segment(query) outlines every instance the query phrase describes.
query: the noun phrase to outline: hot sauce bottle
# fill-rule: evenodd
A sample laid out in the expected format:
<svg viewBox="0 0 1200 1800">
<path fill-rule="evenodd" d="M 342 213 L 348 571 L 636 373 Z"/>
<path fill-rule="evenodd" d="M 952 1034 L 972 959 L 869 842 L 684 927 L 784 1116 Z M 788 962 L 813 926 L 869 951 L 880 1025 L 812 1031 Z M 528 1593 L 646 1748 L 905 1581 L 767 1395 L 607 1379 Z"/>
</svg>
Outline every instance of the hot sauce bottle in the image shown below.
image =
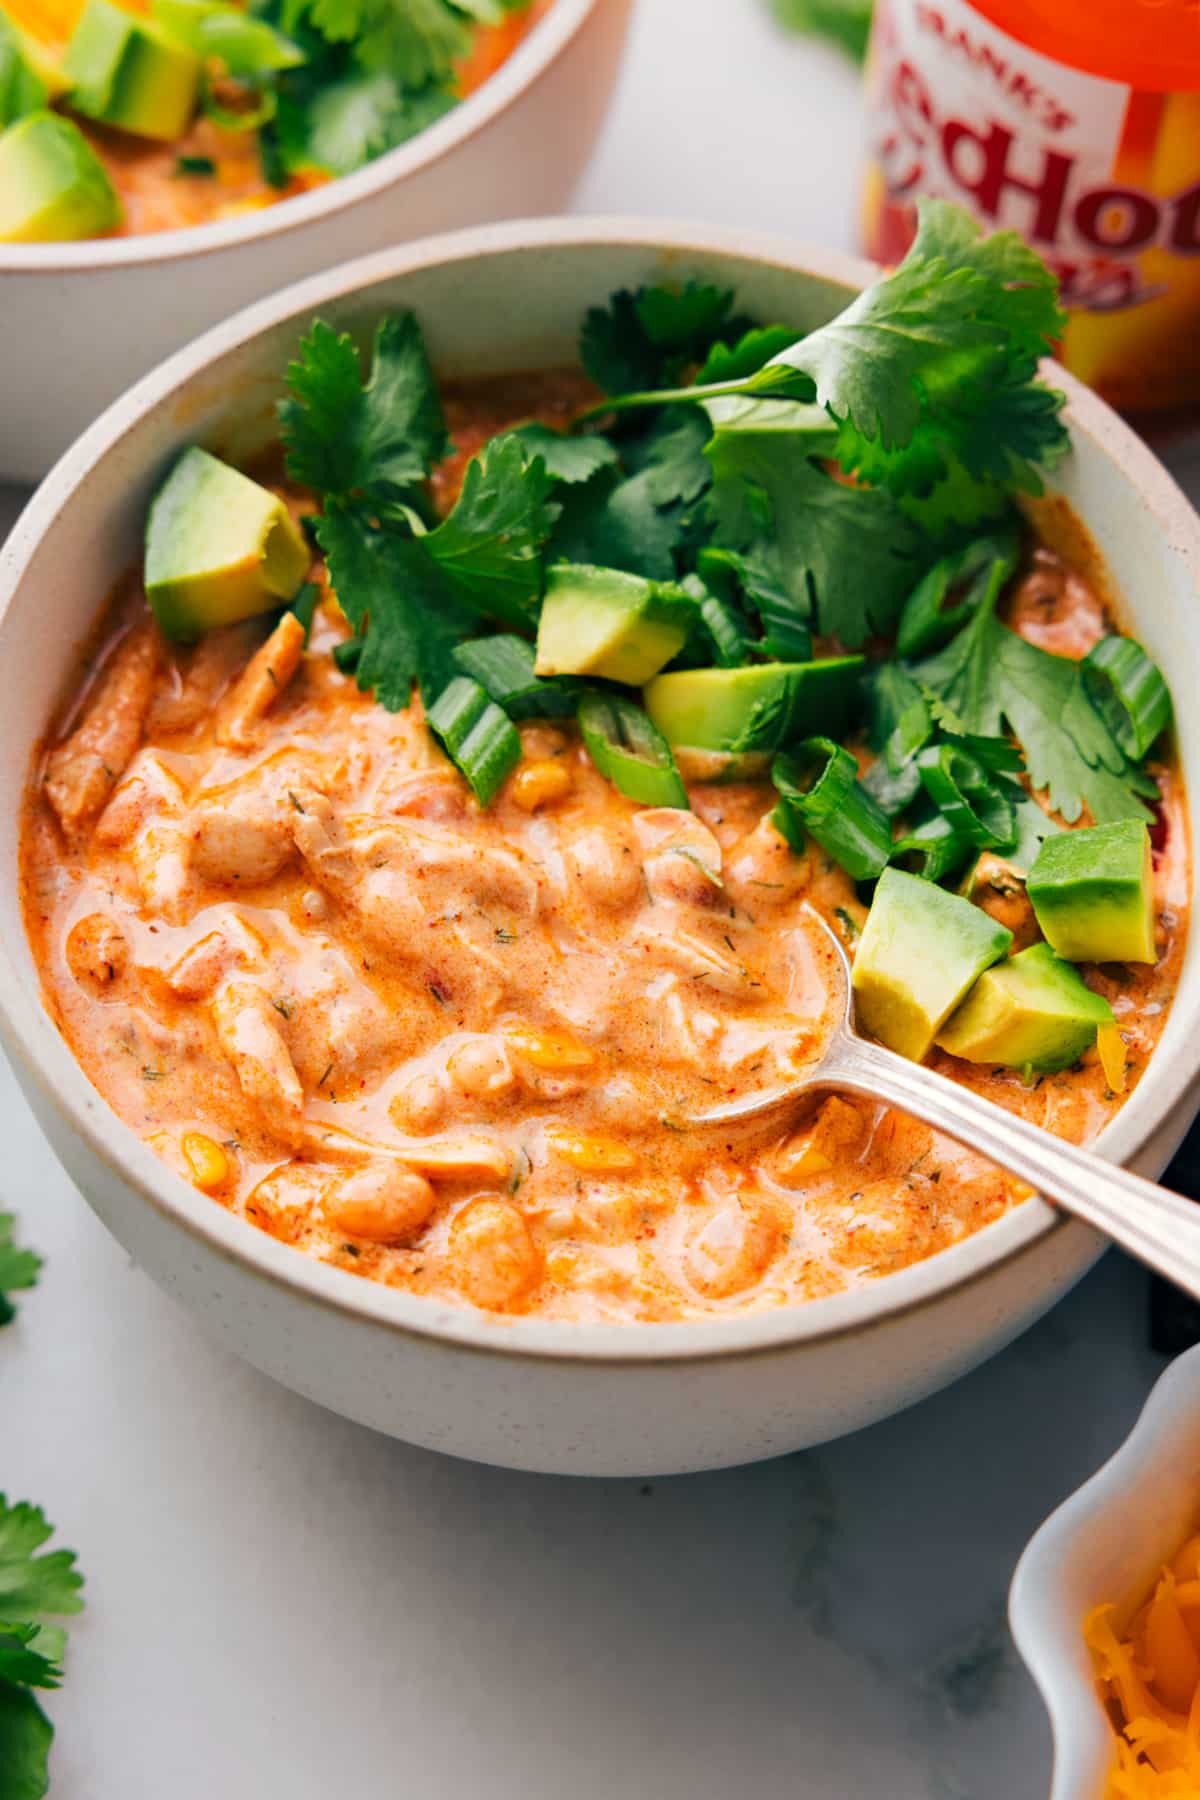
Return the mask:
<svg viewBox="0 0 1200 1800">
<path fill-rule="evenodd" d="M 1058 273 L 1069 320 L 1060 354 L 1071 369 L 1126 412 L 1159 412 L 1200 407 L 1200 0 L 879 0 L 866 78 L 871 138 L 863 234 L 869 254 L 887 264 L 900 260 L 914 232 L 916 196 L 928 193 L 965 204 L 987 228 L 1008 227 L 1020 232 Z"/>
</svg>

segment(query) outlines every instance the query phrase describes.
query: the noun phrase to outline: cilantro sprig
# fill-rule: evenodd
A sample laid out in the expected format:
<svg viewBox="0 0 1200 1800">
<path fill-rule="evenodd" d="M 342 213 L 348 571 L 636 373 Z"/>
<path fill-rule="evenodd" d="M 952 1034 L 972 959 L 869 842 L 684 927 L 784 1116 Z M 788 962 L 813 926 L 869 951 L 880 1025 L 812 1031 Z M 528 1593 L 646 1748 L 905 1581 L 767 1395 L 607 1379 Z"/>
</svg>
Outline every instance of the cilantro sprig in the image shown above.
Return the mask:
<svg viewBox="0 0 1200 1800">
<path fill-rule="evenodd" d="M 1146 817 L 1155 793 L 1139 736 L 1128 754 L 1078 664 L 1031 645 L 1002 621 L 1001 597 L 1022 556 L 1015 495 L 1034 492 L 1067 443 L 1059 395 L 1041 381 L 1038 362 L 1061 324 L 1052 276 L 1011 232 L 984 238 L 967 215 L 936 201 L 923 207 L 918 236 L 906 261 L 809 336 L 738 313 L 735 293 L 701 279 L 622 291 L 584 317 L 580 361 L 607 398 L 564 434 L 533 422 L 495 436 L 468 464 L 455 506 L 440 519 L 428 480 L 450 446 L 436 385 L 416 318 L 401 313 L 378 328 L 366 374 L 353 340 L 318 322 L 291 368 L 281 422 L 290 474 L 318 490 L 323 508 L 314 530 L 354 638 L 334 654 L 388 708 L 407 706 L 415 683 L 449 753 L 487 805 L 517 752 L 512 722 L 542 711 L 567 713 L 587 684 L 538 684 L 532 672 L 545 570 L 555 562 L 585 564 L 679 585 L 695 607 L 675 668 L 809 661 L 820 641 L 873 658 L 866 686 L 876 751 L 861 804 L 892 821 L 896 850 L 931 879 L 946 879 L 980 848 L 1027 860 L 1060 819 Z M 455 745 L 488 706 L 493 757 L 465 757 Z"/>
<path fill-rule="evenodd" d="M 74 1551 L 41 1549 L 54 1532 L 41 1509 L 27 1503 L 10 1504 L 0 1493 L 0 1793 L 4 1800 L 39 1800 L 48 1790 L 48 1756 L 54 1732 L 33 1691 L 57 1688 L 61 1680 L 66 1634 L 61 1625 L 49 1622 L 82 1611 L 82 1577 L 75 1565 Z"/>
<path fill-rule="evenodd" d="M 13 1292 L 30 1289 L 35 1285 L 42 1265 L 41 1259 L 33 1252 L 19 1247 L 13 1242 L 13 1233 L 16 1222 L 14 1214 L 0 1213 L 0 1326 L 9 1323 L 15 1316 L 15 1309 L 9 1297 Z"/>
<path fill-rule="evenodd" d="M 51 1690 L 61 1684 L 66 1635 L 62 1625 L 52 1622 L 80 1611 L 82 1579 L 73 1550 L 43 1548 L 54 1532 L 41 1509 L 24 1501 L 10 1504 L 0 1492 L 0 1800 L 39 1800 L 48 1790 L 48 1759 L 54 1729 L 37 1701 L 35 1690 Z M 0 1326 L 12 1321 L 16 1312 L 6 1295 L 33 1287 L 42 1265 L 38 1256 L 13 1244 L 14 1215 L 0 1213 Z"/>
<path fill-rule="evenodd" d="M 288 474 L 321 493 L 324 508 L 314 528 L 340 605 L 361 643 L 355 669 L 357 683 L 394 711 L 408 706 L 414 681 L 430 705 L 456 672 L 451 651 L 489 619 L 527 630 L 535 620 L 542 579 L 542 549 L 559 515 L 544 459 L 514 434 L 493 440 L 468 466 L 457 505 L 431 530 L 424 483 L 450 446 L 440 399 L 416 319 L 405 312 L 386 319 L 375 335 L 369 375 L 364 380 L 354 340 L 318 321 L 288 371 L 289 398 L 279 408 Z"/>
</svg>

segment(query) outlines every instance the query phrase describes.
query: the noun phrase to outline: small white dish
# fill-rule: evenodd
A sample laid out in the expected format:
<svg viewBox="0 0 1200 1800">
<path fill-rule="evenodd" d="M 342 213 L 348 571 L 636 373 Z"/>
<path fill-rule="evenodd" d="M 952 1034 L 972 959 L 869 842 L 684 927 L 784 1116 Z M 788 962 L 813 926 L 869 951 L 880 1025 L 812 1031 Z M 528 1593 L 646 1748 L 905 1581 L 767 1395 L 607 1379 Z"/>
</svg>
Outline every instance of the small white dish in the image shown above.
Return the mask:
<svg viewBox="0 0 1200 1800">
<path fill-rule="evenodd" d="M 1142 1604 L 1158 1573 L 1194 1531 L 1200 1518 L 1200 1345 L 1176 1360 L 1157 1382 L 1137 1424 L 1117 1453 L 1046 1521 L 1029 1544 L 1016 1570 L 1010 1594 L 1010 1622 L 1017 1647 L 1041 1692 L 1051 1719 L 1056 1754 L 1050 1800 L 1102 1800 L 1115 1753 L 1114 1734 L 1101 1700 L 1084 1634 L 1084 1621 L 1093 1607 L 1112 1602 L 1119 1626 Z"/>
</svg>

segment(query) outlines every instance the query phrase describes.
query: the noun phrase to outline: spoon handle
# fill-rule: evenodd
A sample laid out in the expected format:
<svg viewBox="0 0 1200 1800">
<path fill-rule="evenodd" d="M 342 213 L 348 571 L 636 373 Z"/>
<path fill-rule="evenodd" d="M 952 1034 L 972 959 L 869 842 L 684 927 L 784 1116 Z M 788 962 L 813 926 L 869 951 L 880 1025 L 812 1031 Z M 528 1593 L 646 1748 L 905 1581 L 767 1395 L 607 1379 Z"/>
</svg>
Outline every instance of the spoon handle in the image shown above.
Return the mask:
<svg viewBox="0 0 1200 1800">
<path fill-rule="evenodd" d="M 852 1040 L 822 1072 L 821 1084 L 891 1103 L 978 1152 L 1026 1182 L 1048 1200 L 1097 1229 L 1152 1269 L 1200 1300 L 1200 1206 L 1032 1124 L 937 1073 L 864 1040 Z"/>
</svg>

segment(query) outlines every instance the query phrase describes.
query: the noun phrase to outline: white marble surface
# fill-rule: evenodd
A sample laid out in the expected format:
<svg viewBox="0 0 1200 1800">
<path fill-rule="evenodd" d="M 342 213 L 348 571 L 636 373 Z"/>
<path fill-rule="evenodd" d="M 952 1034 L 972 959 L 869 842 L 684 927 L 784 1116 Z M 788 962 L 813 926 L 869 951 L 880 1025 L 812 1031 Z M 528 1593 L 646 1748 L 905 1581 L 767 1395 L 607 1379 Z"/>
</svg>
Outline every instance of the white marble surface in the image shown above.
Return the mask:
<svg viewBox="0 0 1200 1800">
<path fill-rule="evenodd" d="M 58 1170 L 6 1071 L 0 1069 L 4 1197 L 48 1260 L 43 1283 L 0 1339 L 0 1483 L 44 1503 L 87 1569 L 89 1608 L 73 1631 L 67 1685 L 52 1698 L 55 1800 L 329 1800 L 478 1800 L 699 1800 L 736 1793 L 771 1800 L 1040 1800 L 1047 1790 L 1050 1742 L 1039 1703 L 1012 1653 L 1002 1619 L 1009 1572 L 1032 1527 L 1122 1438 L 1162 1362 L 1147 1350 L 1143 1277 L 1113 1256 L 1026 1339 L 954 1389 L 855 1439 L 754 1469 L 648 1484 L 557 1480 L 490 1471 L 391 1443 L 316 1409 L 233 1360 L 129 1264 Z M 752 0 L 643 0 L 627 74 L 607 136 L 579 197 L 579 209 L 717 218 L 849 245 L 855 182 L 856 78 L 832 53 L 778 37 Z M 0 494 L 0 530 L 12 522 L 19 496 Z"/>
</svg>

